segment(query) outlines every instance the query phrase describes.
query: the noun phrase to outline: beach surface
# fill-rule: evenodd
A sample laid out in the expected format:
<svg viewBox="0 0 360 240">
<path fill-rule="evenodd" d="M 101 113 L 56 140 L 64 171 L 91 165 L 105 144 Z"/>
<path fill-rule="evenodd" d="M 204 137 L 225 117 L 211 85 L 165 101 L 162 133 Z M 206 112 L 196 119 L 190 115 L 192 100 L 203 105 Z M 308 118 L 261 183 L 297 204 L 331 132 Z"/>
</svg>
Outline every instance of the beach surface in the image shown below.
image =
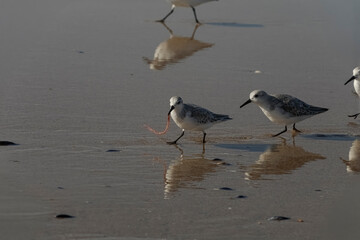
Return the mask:
<svg viewBox="0 0 360 240">
<path fill-rule="evenodd" d="M 343 85 L 351 77 L 353 68 L 360 65 L 359 0 L 336 1 L 224 0 L 207 3 L 197 8 L 197 15 L 202 25 L 196 26 L 191 8 L 177 8 L 164 25 L 155 21 L 165 16 L 170 10 L 170 4 L 163 0 L 106 0 L 61 0 L 14 1 L 3 0 L 0 9 L 0 133 L 0 141 L 12 141 L 18 145 L 0 146 L 0 233 L 2 239 L 37 240 L 86 239 L 92 240 L 187 239 L 357 239 L 360 234 L 360 121 L 346 116 L 360 111 L 359 99 L 353 92 L 353 84 Z M 295 125 L 302 133 L 293 136 L 291 130 L 274 139 L 270 135 L 280 132 L 285 127 L 270 122 L 254 103 L 239 109 L 254 89 L 262 89 L 269 93 L 287 93 L 313 105 L 330 109 Z M 217 125 L 207 130 L 207 144 L 201 144 L 202 133 L 187 131 L 176 147 L 165 143 L 180 136 L 181 131 L 172 121 L 167 135 L 156 136 L 143 127 L 145 123 L 158 130 L 165 129 L 170 96 L 181 96 L 185 102 L 199 105 L 217 113 L 228 114 L 234 119 Z M 286 220 L 269 220 L 277 216 L 290 218 Z"/>
</svg>

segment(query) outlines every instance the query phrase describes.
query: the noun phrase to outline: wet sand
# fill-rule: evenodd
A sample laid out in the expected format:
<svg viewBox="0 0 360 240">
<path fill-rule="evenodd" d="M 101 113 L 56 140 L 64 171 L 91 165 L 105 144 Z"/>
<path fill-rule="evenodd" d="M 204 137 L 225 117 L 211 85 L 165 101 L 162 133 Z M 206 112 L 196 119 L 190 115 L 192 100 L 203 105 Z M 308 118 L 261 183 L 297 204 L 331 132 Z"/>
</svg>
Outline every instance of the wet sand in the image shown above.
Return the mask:
<svg viewBox="0 0 360 240">
<path fill-rule="evenodd" d="M 11 141 L 20 145 L 1 146 L 0 177 L 0 232 L 4 239 L 276 239 L 353 239 L 358 236 L 359 206 L 359 145 L 360 121 L 346 117 L 359 111 L 359 100 L 352 92 L 354 87 L 344 84 L 350 77 L 353 68 L 360 64 L 359 56 L 358 1 L 241 1 L 229 0 L 208 3 L 198 7 L 198 19 L 205 24 L 196 28 L 191 10 L 178 8 L 165 25 L 153 21 L 163 17 L 171 7 L 164 1 L 115 0 L 105 1 L 86 0 L 74 1 L 16 1 L 4 0 L 0 9 L 0 62 L 1 96 L 0 113 L 1 141 Z M 253 89 L 263 89 L 270 93 L 288 93 L 314 105 L 330 108 L 327 112 L 297 124 L 302 133 L 292 138 L 290 130 L 277 139 L 269 137 L 284 128 L 270 122 L 254 104 L 239 108 Z M 220 113 L 229 114 L 234 120 L 209 128 L 205 147 L 201 143 L 202 133 L 187 132 L 176 147 L 164 143 L 179 136 L 181 131 L 172 121 L 168 134 L 159 137 L 146 130 L 143 123 L 161 131 L 165 126 L 170 96 L 180 95 L 185 102 L 194 103 Z M 267 221 L 275 215 L 291 218 L 283 221 Z M 68 214 L 76 218 L 57 219 L 58 214 Z"/>
</svg>

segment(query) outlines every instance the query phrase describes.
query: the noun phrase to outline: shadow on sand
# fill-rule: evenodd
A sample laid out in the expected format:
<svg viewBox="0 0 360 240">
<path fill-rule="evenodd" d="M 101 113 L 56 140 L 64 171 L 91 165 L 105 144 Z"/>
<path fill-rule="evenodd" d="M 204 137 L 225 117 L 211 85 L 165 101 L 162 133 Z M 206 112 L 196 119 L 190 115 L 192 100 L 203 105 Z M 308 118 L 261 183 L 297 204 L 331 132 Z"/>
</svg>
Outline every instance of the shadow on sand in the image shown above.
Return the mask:
<svg viewBox="0 0 360 240">
<path fill-rule="evenodd" d="M 230 27 L 247 28 L 262 28 L 265 26 L 261 24 L 248 24 L 244 23 L 228 22 L 211 22 L 207 23 L 203 23 L 207 25 L 219 26 Z"/>
<path fill-rule="evenodd" d="M 246 151 L 253 152 L 263 152 L 265 151 L 273 145 L 271 144 L 215 144 L 216 147 L 224 148 L 229 149 L 233 149 Z"/>
<path fill-rule="evenodd" d="M 339 141 L 353 141 L 357 138 L 355 136 L 351 136 L 344 134 L 311 134 L 307 135 L 300 135 L 304 138 L 312 139 L 317 140 L 322 140 Z"/>
</svg>

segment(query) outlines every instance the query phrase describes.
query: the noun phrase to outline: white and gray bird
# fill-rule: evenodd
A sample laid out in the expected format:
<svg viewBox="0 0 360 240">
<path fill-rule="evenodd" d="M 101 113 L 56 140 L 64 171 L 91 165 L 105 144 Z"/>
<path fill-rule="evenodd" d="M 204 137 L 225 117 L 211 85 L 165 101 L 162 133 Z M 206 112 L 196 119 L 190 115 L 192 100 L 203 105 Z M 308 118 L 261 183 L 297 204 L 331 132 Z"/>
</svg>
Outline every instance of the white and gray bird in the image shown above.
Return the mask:
<svg viewBox="0 0 360 240">
<path fill-rule="evenodd" d="M 240 106 L 240 108 L 252 102 L 253 102 L 259 106 L 263 112 L 268 118 L 271 121 L 278 124 L 285 125 L 285 129 L 277 134 L 273 135 L 274 138 L 287 131 L 287 125 L 293 124 L 293 128 L 296 132 L 300 132 L 295 126 L 296 123 L 318 114 L 324 112 L 328 110 L 327 108 L 318 107 L 310 105 L 304 102 L 299 99 L 289 95 L 285 94 L 269 95 L 265 91 L 259 90 L 255 90 L 250 93 L 250 99 Z"/>
<path fill-rule="evenodd" d="M 217 0 L 166 0 L 172 4 L 171 10 L 165 17 L 160 20 L 157 21 L 160 22 L 164 22 L 174 11 L 175 7 L 187 7 L 192 8 L 196 23 L 200 23 L 197 18 L 195 7 L 201 4 L 212 1 L 219 1 Z"/>
<path fill-rule="evenodd" d="M 184 136 L 185 130 L 199 131 L 203 131 L 203 143 L 205 143 L 206 134 L 205 130 L 211 127 L 215 124 L 233 119 L 228 116 L 229 115 L 217 114 L 212 112 L 206 109 L 196 105 L 192 104 L 187 104 L 183 103 L 182 97 L 174 96 L 170 98 L 170 109 L 167 115 L 171 114 L 171 117 L 178 127 L 182 129 L 182 134 L 174 141 L 167 143 L 170 144 L 176 144 L 179 139 Z"/>
<path fill-rule="evenodd" d="M 349 82 L 354 81 L 354 88 L 357 95 L 360 96 L 360 66 L 353 69 L 353 76 L 347 81 L 346 81 L 344 85 L 348 84 Z M 355 120 L 360 113 L 356 113 L 358 114 L 348 115 L 350 117 L 354 117 Z"/>
</svg>

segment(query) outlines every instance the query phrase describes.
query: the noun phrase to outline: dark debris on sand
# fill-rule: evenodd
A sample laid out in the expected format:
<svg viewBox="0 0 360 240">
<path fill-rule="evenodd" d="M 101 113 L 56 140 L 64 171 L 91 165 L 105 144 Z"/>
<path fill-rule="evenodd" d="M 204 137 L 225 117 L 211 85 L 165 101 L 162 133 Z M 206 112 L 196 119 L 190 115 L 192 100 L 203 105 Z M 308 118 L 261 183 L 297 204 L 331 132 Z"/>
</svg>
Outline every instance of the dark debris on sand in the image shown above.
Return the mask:
<svg viewBox="0 0 360 240">
<path fill-rule="evenodd" d="M 15 143 L 14 142 L 6 141 L 0 141 L 0 146 L 10 146 L 19 145 Z"/>
<path fill-rule="evenodd" d="M 66 214 L 59 214 L 55 216 L 55 218 L 59 219 L 63 219 L 76 218 L 74 216 Z"/>
<path fill-rule="evenodd" d="M 271 221 L 278 221 L 289 220 L 290 218 L 289 217 L 279 216 L 274 216 L 269 218 L 266 220 Z"/>
</svg>

